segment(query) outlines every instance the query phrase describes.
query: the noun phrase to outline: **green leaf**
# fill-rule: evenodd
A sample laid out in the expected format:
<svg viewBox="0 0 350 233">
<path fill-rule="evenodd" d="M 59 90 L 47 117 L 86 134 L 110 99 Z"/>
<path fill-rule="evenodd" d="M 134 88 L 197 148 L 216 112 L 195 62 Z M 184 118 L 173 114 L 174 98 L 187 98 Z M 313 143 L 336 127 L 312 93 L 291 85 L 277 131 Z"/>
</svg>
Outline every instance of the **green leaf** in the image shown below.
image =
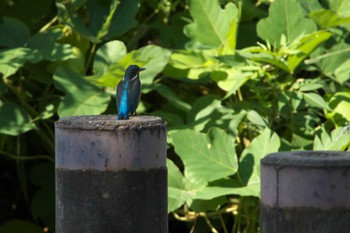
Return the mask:
<svg viewBox="0 0 350 233">
<path fill-rule="evenodd" d="M 311 64 L 315 63 L 321 69 L 324 74 L 338 82 L 342 85 L 349 77 L 349 73 L 347 70 L 348 63 L 348 59 L 350 55 L 350 51 L 349 44 L 343 41 L 341 41 L 330 48 L 326 47 L 323 47 L 316 50 L 309 56 L 312 57 L 304 62 L 307 64 Z M 340 67 L 345 63 L 344 67 Z"/>
<path fill-rule="evenodd" d="M 339 83 L 343 84 L 348 81 L 350 80 L 350 60 L 347 60 L 344 62 L 335 69 L 334 74 L 335 78 Z"/>
<path fill-rule="evenodd" d="M 178 167 L 174 164 L 171 160 L 167 159 L 168 177 L 168 186 L 169 190 L 168 191 L 169 195 L 168 200 L 168 212 L 174 211 L 175 210 L 181 206 L 187 201 L 191 199 L 184 193 L 185 185 L 184 182 L 184 178 Z M 180 193 L 184 194 L 176 195 Z"/>
<path fill-rule="evenodd" d="M 234 139 L 219 128 L 212 128 L 207 135 L 190 130 L 181 130 L 172 134 L 173 142 L 176 153 L 180 156 L 184 163 L 185 167 L 185 177 L 190 181 L 194 183 L 204 183 L 229 176 L 235 174 L 237 170 L 237 159 L 235 149 Z"/>
<path fill-rule="evenodd" d="M 322 150 L 331 151 L 329 150 L 336 151 L 342 151 L 346 149 L 346 148 L 350 146 L 350 130 L 349 132 L 350 126 L 345 126 L 347 127 L 340 127 L 335 129 L 331 132 L 327 132 L 327 130 L 323 127 L 317 131 L 316 135 L 314 139 L 313 150 Z"/>
<path fill-rule="evenodd" d="M 149 89 L 143 89 L 147 86 L 152 84 L 154 79 L 164 68 L 167 64 L 171 54 L 170 50 L 154 45 L 148 45 L 138 50 L 140 53 L 140 61 L 141 61 L 145 63 L 144 68 L 145 66 L 146 70 L 142 72 L 142 78 L 141 82 L 143 86 L 142 93 L 145 93 L 149 91 Z"/>
<path fill-rule="evenodd" d="M 336 27 L 339 26 L 346 24 L 350 24 L 350 17 L 341 17 L 335 12 L 331 10 L 320 10 L 318 11 L 310 12 L 309 16 L 322 28 Z"/>
<path fill-rule="evenodd" d="M 220 97 L 215 95 L 207 95 L 197 99 L 192 105 L 191 109 L 188 113 L 187 121 L 195 130 L 200 131 L 204 129 L 208 129 L 211 127 L 219 126 L 225 128 L 227 128 L 231 119 L 234 117 L 234 111 L 230 108 L 225 107 L 221 104 Z"/>
<path fill-rule="evenodd" d="M 224 99 L 235 93 L 245 82 L 249 80 L 250 76 L 254 73 L 248 72 L 242 72 L 237 69 L 233 68 L 231 69 L 225 69 L 213 71 L 211 74 L 211 79 L 213 79 L 218 85 L 221 89 L 228 92 L 225 96 Z"/>
<path fill-rule="evenodd" d="M 199 43 L 205 46 L 218 48 L 226 44 L 234 50 L 235 45 L 235 41 L 236 21 L 238 13 L 236 6 L 232 3 L 227 3 L 224 9 L 221 8 L 218 1 L 208 0 L 189 0 L 189 10 L 194 22 L 184 27 L 185 34 L 193 40 L 192 43 Z"/>
<path fill-rule="evenodd" d="M 8 102 L 4 102 L 0 100 L 0 133 L 15 136 L 26 132 L 34 129 L 37 127 L 33 123 L 29 114 L 20 106 L 16 104 Z"/>
<path fill-rule="evenodd" d="M 139 1 L 135 0 L 121 1 L 118 6 L 119 0 L 107 1 L 90 1 L 84 0 L 79 2 L 58 0 L 56 1 L 56 5 L 60 13 L 67 24 L 84 37 L 95 43 L 101 42 L 101 40 L 105 38 L 109 39 L 115 37 L 124 33 L 132 28 L 137 24 L 134 18 L 137 12 L 139 5 Z"/>
<path fill-rule="evenodd" d="M 333 110 L 326 114 L 327 118 L 332 119 L 332 120 L 337 126 L 341 126 L 350 122 L 350 93 L 349 91 L 345 92 L 346 91 L 342 92 L 335 93 L 329 101 L 329 107 L 333 109 Z"/>
<path fill-rule="evenodd" d="M 4 16 L 3 21 L 3 22 L 0 26 L 0 47 L 4 46 L 10 48 L 23 47 L 28 39 L 30 35 L 30 33 L 29 29 L 25 24 L 18 20 L 13 18 L 5 17 Z"/>
<path fill-rule="evenodd" d="M 30 61 L 37 61 L 37 57 L 41 55 L 38 53 L 28 48 L 14 48 L 16 49 L 12 49 L 0 50 L 0 71 L 4 76 L 6 78 L 13 74 L 20 68 L 24 65 L 25 62 Z"/>
<path fill-rule="evenodd" d="M 101 40 L 109 31 L 109 27 L 110 29 L 112 19 L 116 11 L 117 7 L 119 3 L 119 0 L 112 0 L 110 6 L 109 12 L 102 25 L 100 30 L 98 32 L 96 37 L 97 41 Z"/>
<path fill-rule="evenodd" d="M 94 59 L 93 68 L 95 75 L 101 76 L 107 72 L 110 66 L 116 63 L 124 58 L 127 52 L 127 50 L 125 44 L 121 41 L 116 40 L 114 41 L 110 41 L 101 46 L 97 51 Z"/>
<path fill-rule="evenodd" d="M 65 92 L 65 96 L 61 102 L 58 108 L 58 113 L 60 117 L 66 116 L 83 115 L 95 115 L 100 114 L 105 111 L 110 100 L 110 96 L 102 91 L 96 86 L 90 83 L 78 74 L 75 73 L 69 70 L 60 68 L 55 72 L 54 77 L 54 83 L 57 89 Z"/>
<path fill-rule="evenodd" d="M 332 33 L 325 31 L 317 31 L 319 32 L 309 34 L 300 39 L 296 46 L 296 49 L 301 52 L 295 55 L 292 55 L 288 56 L 287 62 L 290 70 L 293 71 L 315 48 L 325 41 L 329 39 L 332 35 Z"/>
<path fill-rule="evenodd" d="M 0 233 L 41 233 L 43 232 L 42 228 L 38 225 L 28 221 L 18 220 L 13 220 L 9 221 L 0 226 Z"/>
<path fill-rule="evenodd" d="M 174 91 L 167 86 L 162 84 L 155 84 L 153 88 L 162 96 L 169 101 L 170 104 L 179 109 L 183 111 L 188 112 L 191 108 L 191 106 L 187 103 L 179 98 Z"/>
<path fill-rule="evenodd" d="M 332 110 L 328 105 L 324 99 L 319 95 L 315 93 L 302 93 L 303 95 L 304 100 L 311 106 L 313 107 L 317 107 L 321 109 L 327 109 L 328 111 L 332 111 Z"/>
<path fill-rule="evenodd" d="M 73 47 L 68 44 L 64 44 L 56 43 L 56 40 L 58 40 L 62 33 L 61 31 L 50 31 L 36 34 L 27 42 L 27 47 L 37 52 L 37 61 L 44 59 L 51 61 L 61 61 L 76 58 L 73 54 Z"/>
<path fill-rule="evenodd" d="M 195 196 L 198 199 L 209 200 L 216 197 L 227 195 L 253 196 L 255 196 L 259 197 L 260 193 L 260 183 L 253 183 L 246 186 L 243 186 L 236 181 L 235 180 L 224 178 L 226 179 L 221 179 L 213 182 L 208 186 L 205 187 L 197 192 Z"/>
<path fill-rule="evenodd" d="M 268 17 L 259 21 L 257 25 L 257 32 L 260 37 L 274 46 L 279 47 L 282 36 L 284 35 L 286 39 L 287 44 L 291 44 L 297 39 L 304 35 L 312 33 L 317 30 L 315 23 L 311 20 L 305 17 L 304 12 L 302 8 L 297 0 L 276 0 L 271 4 Z"/>
<path fill-rule="evenodd" d="M 281 142 L 279 136 L 268 128 L 265 129 L 260 135 L 253 139 L 251 143 L 246 147 L 242 153 L 239 164 L 239 169 L 238 173 L 242 184 L 247 185 L 253 184 L 260 183 L 260 160 L 268 154 L 273 152 L 277 152 L 280 147 Z"/>
<path fill-rule="evenodd" d="M 128 31 L 136 26 L 138 22 L 137 22 L 135 18 L 138 11 L 141 5 L 139 1 L 140 0 L 121 0 L 116 11 L 114 16 L 111 22 L 111 26 L 109 28 L 108 33 L 106 36 L 107 39 L 122 35 Z"/>
</svg>

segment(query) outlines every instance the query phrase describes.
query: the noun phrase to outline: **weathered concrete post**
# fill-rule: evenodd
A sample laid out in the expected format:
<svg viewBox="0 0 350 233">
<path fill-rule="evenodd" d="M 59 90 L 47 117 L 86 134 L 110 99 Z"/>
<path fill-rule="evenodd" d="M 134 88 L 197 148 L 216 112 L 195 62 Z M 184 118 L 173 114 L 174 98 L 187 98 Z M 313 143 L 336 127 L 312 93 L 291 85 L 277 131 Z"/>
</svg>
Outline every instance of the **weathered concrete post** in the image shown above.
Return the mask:
<svg viewBox="0 0 350 233">
<path fill-rule="evenodd" d="M 271 154 L 262 159 L 261 164 L 261 233 L 350 233 L 350 152 L 312 151 L 295 152 L 284 152 Z"/>
<path fill-rule="evenodd" d="M 146 116 L 136 116 L 124 121 L 118 121 L 115 115 L 67 117 L 56 121 L 56 233 L 168 233 L 167 210 L 167 180 L 166 157 L 166 122 L 158 117 Z"/>
</svg>

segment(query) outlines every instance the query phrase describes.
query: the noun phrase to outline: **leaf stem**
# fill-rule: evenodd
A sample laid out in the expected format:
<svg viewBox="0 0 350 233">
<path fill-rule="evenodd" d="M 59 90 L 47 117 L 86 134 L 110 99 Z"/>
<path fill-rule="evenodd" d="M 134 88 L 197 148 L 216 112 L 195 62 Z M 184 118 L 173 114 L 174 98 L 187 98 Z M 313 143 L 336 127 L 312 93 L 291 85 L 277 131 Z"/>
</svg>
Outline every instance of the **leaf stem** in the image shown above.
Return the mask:
<svg viewBox="0 0 350 233">
<path fill-rule="evenodd" d="M 45 155 L 26 156 L 20 156 L 6 152 L 7 151 L 0 150 L 0 154 L 1 154 L 7 157 L 12 159 L 25 161 L 30 160 L 43 159 L 51 161 L 49 162 L 54 162 L 54 159 L 49 156 Z"/>
<path fill-rule="evenodd" d="M 93 56 L 95 52 L 97 44 L 96 43 L 92 43 L 92 45 L 88 59 L 86 65 L 85 70 L 85 74 L 86 74 L 92 61 Z"/>
</svg>

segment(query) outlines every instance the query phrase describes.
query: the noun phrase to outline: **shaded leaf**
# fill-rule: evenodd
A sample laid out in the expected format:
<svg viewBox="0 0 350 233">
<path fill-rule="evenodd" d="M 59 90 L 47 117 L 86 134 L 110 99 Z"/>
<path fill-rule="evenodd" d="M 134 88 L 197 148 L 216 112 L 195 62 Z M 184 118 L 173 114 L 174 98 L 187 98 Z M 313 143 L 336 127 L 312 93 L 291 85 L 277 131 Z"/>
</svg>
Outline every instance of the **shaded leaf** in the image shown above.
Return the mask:
<svg viewBox="0 0 350 233">
<path fill-rule="evenodd" d="M 28 27 L 23 23 L 17 19 L 14 18 L 4 17 L 3 22 L 0 26 L 0 47 L 2 46 L 10 48 L 21 47 L 23 47 L 28 39 L 30 35 L 30 32 Z"/>
<path fill-rule="evenodd" d="M 32 130 L 36 128 L 35 124 L 33 124 L 32 120 L 29 114 L 20 106 L 16 104 L 8 102 L 4 102 L 0 100 L 0 133 L 15 136 L 26 132 Z"/>
<path fill-rule="evenodd" d="M 260 183 L 260 160 L 268 154 L 273 152 L 277 152 L 281 144 L 279 136 L 268 128 L 265 129 L 260 135 L 253 139 L 251 143 L 244 150 L 240 158 L 239 167 L 239 171 L 238 171 L 240 179 L 243 185 L 248 185 L 253 184 Z"/>
<path fill-rule="evenodd" d="M 54 75 L 54 83 L 57 89 L 65 92 L 65 96 L 62 100 L 58 108 L 58 113 L 60 117 L 66 116 L 83 115 L 93 115 L 100 114 L 105 111 L 110 100 L 110 96 L 102 91 L 96 86 L 90 83 L 78 74 L 66 69 L 58 69 Z"/>
</svg>

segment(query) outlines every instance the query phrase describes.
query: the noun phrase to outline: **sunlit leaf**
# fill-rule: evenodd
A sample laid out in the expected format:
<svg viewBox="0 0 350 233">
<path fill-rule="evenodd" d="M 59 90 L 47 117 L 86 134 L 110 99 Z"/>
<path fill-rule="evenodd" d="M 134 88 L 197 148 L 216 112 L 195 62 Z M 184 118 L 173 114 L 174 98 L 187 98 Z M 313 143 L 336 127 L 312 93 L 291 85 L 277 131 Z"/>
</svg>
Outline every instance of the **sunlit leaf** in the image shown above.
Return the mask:
<svg viewBox="0 0 350 233">
<path fill-rule="evenodd" d="M 303 93 L 303 97 L 306 102 L 311 106 L 316 107 L 323 109 L 326 109 L 330 111 L 332 110 L 328 105 L 324 99 L 319 95 L 315 93 Z"/>
<path fill-rule="evenodd" d="M 62 100 L 58 108 L 58 113 L 60 117 L 66 116 L 83 115 L 95 115 L 100 114 L 105 111 L 110 100 L 110 96 L 104 92 L 103 92 L 96 86 L 90 83 L 78 74 L 68 70 L 64 69 L 58 69 L 54 75 L 54 83 L 57 89 L 65 92 L 65 96 Z"/>
<path fill-rule="evenodd" d="M 193 41 L 209 47 L 219 47 L 224 45 L 228 43 L 228 46 L 234 49 L 235 43 L 236 20 L 238 12 L 236 6 L 232 3 L 227 3 L 224 9 L 221 8 L 218 1 L 206 0 L 189 0 L 189 10 L 194 22 L 186 26 L 184 29 L 186 35 L 193 39 Z"/>
<path fill-rule="evenodd" d="M 316 31 L 316 24 L 312 20 L 305 17 L 305 13 L 297 0 L 277 0 L 272 3 L 269 10 L 269 16 L 266 18 L 259 21 L 257 25 L 257 31 L 259 36 L 266 41 L 267 41 L 276 47 L 279 47 L 281 38 L 284 35 L 288 44 L 290 44 L 299 37 Z"/>
<path fill-rule="evenodd" d="M 183 130 L 175 132 L 172 136 L 175 150 L 184 162 L 185 168 L 185 174 L 186 178 L 196 183 L 204 183 L 229 176 L 235 174 L 237 170 L 237 159 L 235 151 L 235 146 L 233 138 L 227 134 L 222 130 L 218 128 L 212 128 L 207 135 L 190 130 Z"/>
</svg>

